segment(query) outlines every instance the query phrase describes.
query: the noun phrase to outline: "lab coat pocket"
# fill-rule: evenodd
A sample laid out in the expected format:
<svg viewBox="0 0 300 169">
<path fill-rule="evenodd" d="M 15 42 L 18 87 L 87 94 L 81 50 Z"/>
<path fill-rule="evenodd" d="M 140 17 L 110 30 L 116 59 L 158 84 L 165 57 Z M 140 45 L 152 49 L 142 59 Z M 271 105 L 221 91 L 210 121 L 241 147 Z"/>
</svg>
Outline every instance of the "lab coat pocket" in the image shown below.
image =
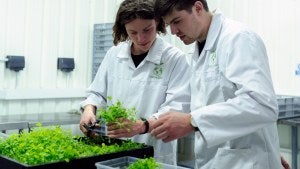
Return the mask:
<svg viewBox="0 0 300 169">
<path fill-rule="evenodd" d="M 156 81 L 147 81 L 146 84 L 141 85 L 136 88 L 136 90 L 134 90 L 136 94 L 140 94 L 140 100 L 153 106 L 156 108 L 158 108 L 159 107 L 155 107 L 160 105 L 165 101 L 167 88 L 169 86 L 164 85 L 162 82 Z"/>
<path fill-rule="evenodd" d="M 205 70 L 205 72 L 203 72 L 203 77 L 201 81 L 201 88 L 200 92 L 203 93 L 204 97 L 205 95 L 207 99 L 204 103 L 206 104 L 210 104 L 224 101 L 222 93 L 220 90 L 220 74 L 218 65 L 213 67 L 210 67 Z"/>
<path fill-rule="evenodd" d="M 219 80 L 220 75 L 219 74 L 219 70 L 217 66 L 215 67 L 214 67 L 207 69 L 204 73 L 204 80 L 207 82 Z"/>
<path fill-rule="evenodd" d="M 212 165 L 212 169 L 254 169 L 254 160 L 253 160 L 255 155 L 252 153 L 251 149 L 231 149 L 219 148 L 218 150 L 215 158 Z"/>
</svg>

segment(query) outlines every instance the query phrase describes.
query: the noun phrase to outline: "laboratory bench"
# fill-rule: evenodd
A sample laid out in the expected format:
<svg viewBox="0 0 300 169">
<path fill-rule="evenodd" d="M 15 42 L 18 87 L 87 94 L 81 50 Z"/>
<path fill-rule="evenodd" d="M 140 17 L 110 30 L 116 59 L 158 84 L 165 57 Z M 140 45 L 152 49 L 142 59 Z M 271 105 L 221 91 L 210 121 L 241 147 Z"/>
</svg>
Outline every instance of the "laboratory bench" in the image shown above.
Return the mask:
<svg viewBox="0 0 300 169">
<path fill-rule="evenodd" d="M 298 167 L 298 154 L 299 150 L 298 141 L 298 128 L 300 125 L 300 97 L 292 96 L 287 96 L 281 95 L 283 96 L 277 96 L 278 106 L 279 110 L 278 119 L 278 124 L 286 125 L 290 127 L 291 129 L 291 155 L 292 159 L 291 166 L 293 169 L 297 169 Z"/>
<path fill-rule="evenodd" d="M 28 130 L 28 131 L 33 127 L 35 127 L 37 123 L 41 123 L 43 127 L 44 126 L 47 126 L 64 125 L 79 124 L 81 116 L 81 113 L 77 112 L 66 112 L 64 113 L 51 113 L 31 114 L 23 114 L 5 115 L 1 115 L 0 118 L 0 131 L 2 131 L 2 133 L 6 133 L 6 130 L 19 130 L 20 133 L 23 130 Z"/>
<path fill-rule="evenodd" d="M 291 129 L 291 154 L 292 160 L 291 167 L 297 169 L 298 167 L 298 154 L 299 150 L 298 141 L 298 128 L 300 125 L 300 117 L 293 117 L 295 118 L 284 119 L 280 119 L 278 120 L 278 124 L 288 125 Z M 300 111 L 299 112 L 300 114 Z"/>
<path fill-rule="evenodd" d="M 0 117 L 0 137 L 7 137 L 6 130 L 19 130 L 19 132 L 26 130 L 30 131 L 31 128 L 36 126 L 36 123 L 40 123 L 44 126 L 62 125 L 66 125 L 79 124 L 81 116 L 81 112 L 67 112 L 63 113 L 52 113 L 30 114 L 2 115 Z M 298 128 L 300 125 L 300 97 L 288 96 L 279 95 L 277 97 L 279 112 L 278 120 L 278 124 L 282 124 L 291 127 L 291 150 L 292 162 L 291 166 L 296 169 L 298 166 L 297 162 L 298 156 Z M 193 146 L 194 140 L 193 135 L 189 135 L 189 136 L 178 140 L 178 165 L 192 168 L 194 164 L 194 159 L 193 152 L 194 144 Z"/>
</svg>

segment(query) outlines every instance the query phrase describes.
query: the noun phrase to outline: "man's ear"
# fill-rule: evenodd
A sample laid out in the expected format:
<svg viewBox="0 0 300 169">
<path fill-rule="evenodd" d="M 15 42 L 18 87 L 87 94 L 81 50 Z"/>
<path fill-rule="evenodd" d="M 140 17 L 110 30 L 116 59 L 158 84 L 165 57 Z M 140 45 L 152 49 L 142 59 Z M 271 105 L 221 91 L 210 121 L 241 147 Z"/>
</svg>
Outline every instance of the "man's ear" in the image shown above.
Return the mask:
<svg viewBox="0 0 300 169">
<path fill-rule="evenodd" d="M 195 11 L 198 13 L 199 13 L 203 10 L 204 10 L 203 4 L 199 1 L 196 1 L 194 4 Z"/>
</svg>

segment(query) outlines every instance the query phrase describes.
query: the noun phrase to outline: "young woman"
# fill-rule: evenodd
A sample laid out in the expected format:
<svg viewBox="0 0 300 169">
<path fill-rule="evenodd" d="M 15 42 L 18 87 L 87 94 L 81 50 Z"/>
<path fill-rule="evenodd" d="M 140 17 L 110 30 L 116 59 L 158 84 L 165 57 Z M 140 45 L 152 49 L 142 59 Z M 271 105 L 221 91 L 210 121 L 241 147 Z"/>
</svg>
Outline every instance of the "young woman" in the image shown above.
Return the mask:
<svg viewBox="0 0 300 169">
<path fill-rule="evenodd" d="M 121 101 L 126 108 L 136 107 L 138 116 L 148 120 L 137 120 L 134 124 L 130 125 L 130 130 L 119 128 L 113 125 L 108 127 L 108 136 L 113 138 L 130 137 L 136 142 L 145 143 L 154 147 L 154 156 L 158 161 L 171 164 L 176 164 L 177 143 L 176 140 L 168 143 L 153 138 L 147 133 L 151 131 L 153 122 L 163 113 L 172 110 L 187 112 L 189 111 L 190 94 L 188 81 L 190 77 L 189 66 L 185 56 L 181 51 L 162 40 L 158 35 L 160 33 L 166 33 L 165 25 L 161 19 L 157 19 L 154 14 L 154 4 L 152 0 L 125 0 L 120 4 L 113 29 L 114 45 L 107 53 L 99 68 L 94 80 L 88 89 L 88 98 L 80 104 L 84 110 L 80 123 L 80 128 L 84 133 L 88 132 L 81 125 L 95 123 L 95 114 L 97 109 L 107 106 L 107 100 L 108 96 L 112 96 L 112 104 L 118 100 Z M 126 125 L 129 121 L 122 121 Z"/>
</svg>

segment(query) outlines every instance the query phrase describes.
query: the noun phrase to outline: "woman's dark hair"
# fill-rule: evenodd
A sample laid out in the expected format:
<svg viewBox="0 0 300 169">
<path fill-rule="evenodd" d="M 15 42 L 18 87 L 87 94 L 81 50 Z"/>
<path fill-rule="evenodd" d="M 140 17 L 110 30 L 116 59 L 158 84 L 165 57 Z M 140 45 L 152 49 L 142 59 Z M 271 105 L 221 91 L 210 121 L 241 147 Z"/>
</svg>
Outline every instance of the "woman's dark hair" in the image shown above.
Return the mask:
<svg viewBox="0 0 300 169">
<path fill-rule="evenodd" d="M 128 39 L 128 35 L 125 28 L 125 24 L 126 24 L 136 19 L 154 19 L 158 22 L 157 27 L 157 32 L 165 34 L 166 32 L 165 24 L 162 19 L 161 17 L 157 18 L 155 17 L 154 8 L 154 0 L 124 0 L 120 5 L 120 6 L 117 13 L 115 22 L 113 28 L 113 32 L 114 42 L 113 40 L 114 45 L 116 45 L 120 42 L 126 41 Z"/>
<path fill-rule="evenodd" d="M 185 10 L 189 12 L 192 12 L 192 7 L 195 3 L 196 1 L 200 1 L 203 5 L 204 9 L 207 11 L 209 11 L 208 5 L 206 0 L 156 0 L 155 3 L 155 15 L 158 17 L 163 17 L 169 14 L 174 10 L 181 11 L 181 10 Z"/>
</svg>

